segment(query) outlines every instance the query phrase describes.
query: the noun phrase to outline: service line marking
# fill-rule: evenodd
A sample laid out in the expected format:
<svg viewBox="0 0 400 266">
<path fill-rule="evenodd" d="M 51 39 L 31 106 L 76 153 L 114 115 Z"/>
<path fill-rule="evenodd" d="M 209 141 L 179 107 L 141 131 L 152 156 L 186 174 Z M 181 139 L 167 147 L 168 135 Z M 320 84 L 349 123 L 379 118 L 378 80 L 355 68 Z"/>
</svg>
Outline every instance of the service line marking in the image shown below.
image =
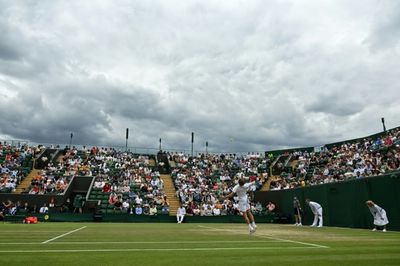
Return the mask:
<svg viewBox="0 0 400 266">
<path fill-rule="evenodd" d="M 274 240 L 282 242 L 286 242 L 291 243 L 304 245 L 312 247 L 323 248 L 330 248 L 327 246 L 321 245 L 312 243 L 297 241 L 285 239 L 274 237 L 270 235 L 256 233 L 252 236 L 259 237 Z M 204 226 L 198 225 L 199 227 L 216 231 L 223 231 L 230 232 L 238 234 L 245 234 L 241 232 L 243 231 L 228 229 L 221 229 L 213 227 Z"/>
<path fill-rule="evenodd" d="M 88 226 L 83 226 L 83 227 L 73 230 L 63 234 L 47 240 L 42 242 L 42 244 L 45 244 L 55 240 L 63 237 L 73 233 L 81 230 L 87 227 Z"/>
</svg>

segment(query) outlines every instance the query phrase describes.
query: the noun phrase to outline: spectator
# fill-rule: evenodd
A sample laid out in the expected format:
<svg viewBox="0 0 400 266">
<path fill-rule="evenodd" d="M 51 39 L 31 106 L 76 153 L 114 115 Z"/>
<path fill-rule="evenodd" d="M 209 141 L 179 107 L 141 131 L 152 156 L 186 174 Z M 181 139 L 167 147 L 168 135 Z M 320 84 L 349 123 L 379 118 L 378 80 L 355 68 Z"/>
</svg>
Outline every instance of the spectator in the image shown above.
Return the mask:
<svg viewBox="0 0 400 266">
<path fill-rule="evenodd" d="M 55 205 L 55 200 L 53 196 L 50 200 L 50 202 L 48 206 L 49 210 L 49 212 L 54 212 L 56 206 Z"/>
<path fill-rule="evenodd" d="M 39 213 L 43 214 L 47 214 L 49 212 L 49 208 L 47 206 L 45 202 L 42 207 L 39 209 Z"/>
<path fill-rule="evenodd" d="M 110 193 L 111 191 L 111 185 L 109 183 L 105 183 L 102 189 L 103 193 Z"/>
<path fill-rule="evenodd" d="M 122 212 L 123 209 L 122 208 L 123 203 L 122 202 L 122 198 L 118 196 L 116 200 L 113 205 L 114 205 L 114 210 L 113 208 L 114 214 L 117 210 L 118 211 Z"/>
<path fill-rule="evenodd" d="M 140 205 L 136 205 L 135 212 L 136 215 L 142 215 L 143 214 L 143 210 L 141 206 Z"/>
<path fill-rule="evenodd" d="M 270 201 L 266 206 L 267 213 L 272 213 L 274 212 L 276 207 L 274 203 Z"/>
<path fill-rule="evenodd" d="M 169 212 L 169 202 L 166 195 L 165 197 L 164 195 L 162 202 L 162 207 L 161 212 L 164 214 L 168 214 Z"/>
<path fill-rule="evenodd" d="M 28 214 L 32 211 L 31 210 L 29 206 L 28 202 L 25 202 L 23 206 L 19 209 L 19 212 L 22 213 Z"/>
<path fill-rule="evenodd" d="M 108 203 L 111 205 L 115 205 L 115 204 L 118 200 L 118 195 L 116 193 L 112 192 L 109 196 Z"/>
<path fill-rule="evenodd" d="M 257 202 L 255 206 L 255 212 L 257 215 L 261 215 L 263 212 L 263 208 L 261 202 Z"/>
<path fill-rule="evenodd" d="M 124 200 L 122 203 L 122 212 L 127 213 L 131 212 L 130 211 L 130 205 L 128 201 L 129 200 Z"/>
<path fill-rule="evenodd" d="M 84 212 L 83 211 L 84 200 L 82 196 L 83 195 L 77 194 L 74 199 L 73 205 L 74 209 L 74 214 L 77 210 L 80 213 Z"/>
<path fill-rule="evenodd" d="M 149 215 L 152 216 L 153 216 L 157 215 L 157 209 L 155 205 L 153 204 L 150 205 Z"/>
<path fill-rule="evenodd" d="M 150 208 L 148 204 L 144 204 L 143 209 L 143 214 L 145 215 L 149 215 L 150 211 Z"/>
</svg>

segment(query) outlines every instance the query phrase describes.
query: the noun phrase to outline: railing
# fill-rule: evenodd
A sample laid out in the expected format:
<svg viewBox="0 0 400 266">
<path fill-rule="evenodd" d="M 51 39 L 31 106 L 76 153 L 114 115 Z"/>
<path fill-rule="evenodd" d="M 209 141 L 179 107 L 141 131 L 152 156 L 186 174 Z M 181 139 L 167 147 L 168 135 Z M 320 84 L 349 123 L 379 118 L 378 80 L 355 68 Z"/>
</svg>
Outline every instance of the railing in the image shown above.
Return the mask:
<svg viewBox="0 0 400 266">
<path fill-rule="evenodd" d="M 155 155 L 160 151 L 159 148 L 141 147 L 131 147 L 107 145 L 94 145 L 90 144 L 86 145 L 76 144 L 71 146 L 79 150 L 88 149 L 92 147 L 100 147 L 109 148 L 113 149 L 117 151 L 126 151 L 131 152 L 137 154 L 144 154 Z M 69 146 L 69 144 L 56 143 L 44 142 L 43 143 L 24 141 L 26 140 L 0 140 L 0 142 L 8 144 L 19 147 L 24 146 L 22 145 L 35 146 L 41 145 L 49 148 L 62 149 Z M 193 151 L 193 155 L 210 154 L 218 155 L 221 154 L 234 154 L 238 156 L 258 155 L 261 157 L 265 157 L 265 151 L 209 151 L 205 149 L 198 149 Z M 186 155 L 191 155 L 191 149 L 177 149 L 163 148 L 162 151 L 172 153 L 180 153 Z"/>
</svg>

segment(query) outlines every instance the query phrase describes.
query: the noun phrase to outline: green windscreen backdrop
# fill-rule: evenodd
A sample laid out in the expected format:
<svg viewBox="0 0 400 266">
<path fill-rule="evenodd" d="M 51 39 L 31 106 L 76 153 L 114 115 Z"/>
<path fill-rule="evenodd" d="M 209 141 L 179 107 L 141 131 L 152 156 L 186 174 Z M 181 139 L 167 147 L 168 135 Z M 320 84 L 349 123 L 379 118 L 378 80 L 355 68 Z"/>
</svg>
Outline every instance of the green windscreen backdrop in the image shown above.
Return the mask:
<svg viewBox="0 0 400 266">
<path fill-rule="evenodd" d="M 264 205 L 270 201 L 275 203 L 277 212 L 287 215 L 290 219 L 294 221 L 293 214 L 293 197 L 297 196 L 301 203 L 303 211 L 303 224 L 308 225 L 312 223 L 314 217 L 309 207 L 305 202 L 307 198 L 320 204 L 323 208 L 324 225 L 329 226 L 360 228 L 371 228 L 373 225 L 373 219 L 371 214 L 365 203 L 367 200 L 371 200 L 381 207 L 386 210 L 389 221 L 388 230 L 400 230 L 400 173 L 383 176 L 359 179 L 345 182 L 333 183 L 301 188 L 263 192 L 256 192 L 253 199 L 260 202 Z"/>
</svg>

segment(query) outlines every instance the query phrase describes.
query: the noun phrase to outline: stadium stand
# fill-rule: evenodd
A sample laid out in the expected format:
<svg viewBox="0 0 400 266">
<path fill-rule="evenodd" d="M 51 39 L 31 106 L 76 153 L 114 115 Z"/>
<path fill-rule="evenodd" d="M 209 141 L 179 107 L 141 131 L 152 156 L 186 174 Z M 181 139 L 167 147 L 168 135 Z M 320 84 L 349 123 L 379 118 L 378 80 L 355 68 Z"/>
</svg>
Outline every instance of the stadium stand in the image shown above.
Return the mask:
<svg viewBox="0 0 400 266">
<path fill-rule="evenodd" d="M 25 145 L 19 146 L 15 146 L 8 144 L 4 143 L 0 143 L 0 193 L 8 193 L 15 192 L 17 187 L 25 178 L 30 172 L 32 168 L 33 162 L 33 149 Z"/>
<path fill-rule="evenodd" d="M 86 202 L 95 203 L 95 211 L 106 214 L 134 214 L 147 215 L 164 214 L 175 215 L 177 207 L 182 203 L 186 207 L 188 215 L 199 216 L 218 216 L 238 214 L 235 199 L 220 202 L 221 195 L 227 195 L 240 177 L 250 181 L 256 181 L 251 191 L 278 190 L 305 187 L 375 176 L 386 175 L 400 170 L 400 129 L 396 128 L 383 133 L 364 138 L 326 145 L 318 149 L 309 148 L 286 150 L 279 153 L 267 152 L 263 154 L 249 153 L 245 155 L 227 154 L 198 154 L 194 156 L 175 152 L 160 152 L 156 155 L 138 154 L 109 148 L 87 147 L 62 149 L 53 147 L 0 144 L 0 168 L 1 172 L 0 191 L 4 194 L 11 192 L 39 196 L 53 196 L 64 201 L 55 206 L 48 197 L 44 199 L 50 210 L 65 211 L 80 213 Z M 11 201 L 3 200 L 3 208 L 7 214 L 16 214 L 37 213 L 44 202 L 34 203 L 16 200 Z M 86 189 L 63 196 L 69 188 L 72 180 L 77 177 L 90 180 Z M 252 202 L 251 206 L 254 213 L 262 215 L 268 211 L 260 202 Z"/>
<path fill-rule="evenodd" d="M 174 163 L 175 167 L 172 171 L 172 175 L 180 202 L 186 207 L 188 215 L 199 215 L 204 216 L 237 214 L 236 201 L 226 200 L 223 202 L 219 202 L 219 198 L 223 195 L 228 194 L 239 178 L 244 178 L 249 181 L 256 182 L 250 190 L 255 191 L 260 190 L 268 176 L 267 172 L 269 164 L 269 160 L 256 154 L 250 154 L 246 156 L 237 156 L 234 154 L 225 154 L 219 155 L 207 154 L 209 155 L 202 154 L 195 157 L 190 157 L 183 154 L 171 154 L 171 159 Z"/>
<path fill-rule="evenodd" d="M 297 163 L 289 168 L 281 166 L 276 168 L 281 170 L 271 183 L 271 189 L 275 190 L 316 185 L 320 184 L 337 182 L 366 177 L 377 176 L 400 170 L 400 150 L 399 146 L 400 142 L 400 130 L 396 128 L 377 138 L 366 138 L 353 142 L 346 142 L 329 147 L 325 147 L 320 151 L 313 152 L 305 151 L 294 151 L 290 155 Z"/>
<path fill-rule="evenodd" d="M 149 214 L 151 206 L 156 206 L 159 214 L 167 214 L 169 209 L 165 202 L 164 184 L 157 169 L 155 168 L 154 158 L 148 155 L 139 155 L 128 152 L 120 152 L 110 149 L 97 149 L 92 149 L 88 162 L 89 165 L 96 177 L 95 181 L 91 189 L 89 199 L 94 200 L 98 200 L 101 211 L 105 213 L 115 212 L 128 213 L 134 214 L 134 208 L 140 205 L 143 209 L 143 214 Z"/>
</svg>

